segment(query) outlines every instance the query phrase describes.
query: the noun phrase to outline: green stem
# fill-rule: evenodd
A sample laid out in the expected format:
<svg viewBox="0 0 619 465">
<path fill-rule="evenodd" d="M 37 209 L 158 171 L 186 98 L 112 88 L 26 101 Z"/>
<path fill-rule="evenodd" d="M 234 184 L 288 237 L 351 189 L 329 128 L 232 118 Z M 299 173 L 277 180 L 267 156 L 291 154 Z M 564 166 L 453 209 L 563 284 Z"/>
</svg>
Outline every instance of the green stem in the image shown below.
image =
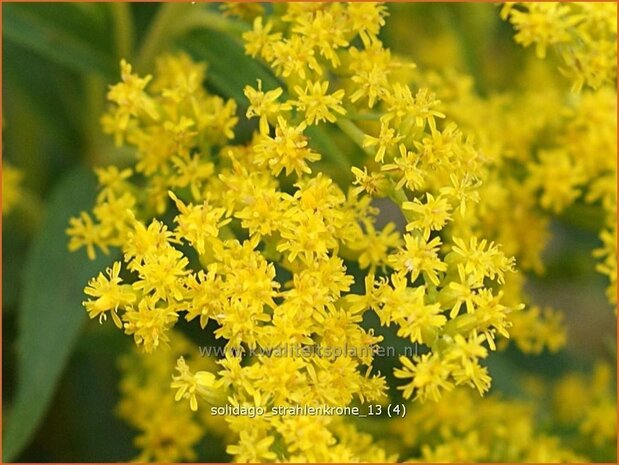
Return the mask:
<svg viewBox="0 0 619 465">
<path fill-rule="evenodd" d="M 250 26 L 246 23 L 226 17 L 220 14 L 207 10 L 201 10 L 193 14 L 185 17 L 183 22 L 178 25 L 178 29 L 185 31 L 202 27 L 226 33 L 238 37 L 244 32 L 250 30 Z"/>
<path fill-rule="evenodd" d="M 361 121 L 378 121 L 383 115 L 383 113 L 380 113 L 370 112 L 368 113 L 348 113 L 347 115 L 350 120 Z"/>
<path fill-rule="evenodd" d="M 114 38 L 116 43 L 117 57 L 119 59 L 130 59 L 132 56 L 134 44 L 134 31 L 133 20 L 129 4 L 121 2 L 109 3 L 114 25 Z"/>
<path fill-rule="evenodd" d="M 138 55 L 137 62 L 138 69 L 142 71 L 148 70 L 152 65 L 156 56 L 164 50 L 171 41 L 190 30 L 198 28 L 206 28 L 226 33 L 238 39 L 241 33 L 247 31 L 250 27 L 246 23 L 228 18 L 220 14 L 204 9 L 202 5 L 196 5 L 184 3 L 166 3 L 161 6 L 143 42 Z"/>
<path fill-rule="evenodd" d="M 396 190 L 395 183 L 391 180 L 391 187 L 390 199 L 399 206 L 402 213 L 407 221 L 407 222 L 411 222 L 414 218 L 413 212 L 409 210 L 404 210 L 402 207 L 403 203 L 409 201 L 409 200 L 402 188 Z"/>
<path fill-rule="evenodd" d="M 163 3 L 159 8 L 155 17 L 143 41 L 137 56 L 136 66 L 139 70 L 144 71 L 151 68 L 155 58 L 172 38 L 172 31 L 174 23 L 187 14 L 193 5 L 182 3 Z"/>
<path fill-rule="evenodd" d="M 99 118 L 104 109 L 105 95 L 105 83 L 100 76 L 91 73 L 83 77 L 84 95 L 84 105 L 85 113 L 83 130 L 85 145 L 85 151 L 89 162 L 93 165 L 102 164 L 101 156 L 102 155 L 99 149 L 100 145 L 101 132 L 99 124 Z"/>
<path fill-rule="evenodd" d="M 357 145 L 368 155 L 373 157 L 375 153 L 371 149 L 363 146 L 363 140 L 365 135 L 362 130 L 357 127 L 353 122 L 346 118 L 338 117 L 336 122 L 337 126 Z"/>
</svg>

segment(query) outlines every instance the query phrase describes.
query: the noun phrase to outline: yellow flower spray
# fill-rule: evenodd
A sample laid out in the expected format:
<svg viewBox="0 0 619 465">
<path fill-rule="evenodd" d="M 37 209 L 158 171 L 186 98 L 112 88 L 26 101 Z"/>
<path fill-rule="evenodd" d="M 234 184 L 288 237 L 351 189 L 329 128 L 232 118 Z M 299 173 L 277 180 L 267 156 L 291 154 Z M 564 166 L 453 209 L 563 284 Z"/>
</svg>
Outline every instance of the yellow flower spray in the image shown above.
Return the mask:
<svg viewBox="0 0 619 465">
<path fill-rule="evenodd" d="M 576 90 L 587 84 L 600 90 L 582 96 L 556 132 L 556 146 L 539 151 L 534 160 L 522 159 L 531 149 L 517 138 L 503 140 L 498 125 L 514 126 L 523 104 L 480 98 L 465 86 L 442 102 L 440 90 L 447 78 L 435 77 L 385 49 L 378 36 L 388 14 L 386 6 L 372 3 L 289 3 L 267 17 L 258 9 L 250 13 L 254 26 L 243 35 L 246 53 L 270 66 L 282 86 L 266 90 L 261 81 L 243 89 L 248 105 L 245 117 L 258 123 L 250 142 L 233 145 L 238 103 L 208 93 L 202 85 L 207 68 L 183 53 L 159 57 L 153 76 L 139 77 L 125 60 L 121 64 L 121 82 L 109 88 L 110 108 L 102 119 L 104 131 L 136 154 L 130 166 L 97 168 L 100 189 L 94 209 L 70 221 L 70 250 L 86 247 L 89 256 L 119 247 L 123 259 L 87 284 L 85 306 L 90 318 L 111 319 L 145 354 L 132 356 L 147 376 L 133 379 L 131 363 L 125 362 L 120 413 L 141 432 L 137 440 L 144 460 L 194 460 L 193 448 L 209 428 L 221 429 L 221 417 L 209 415 L 213 406 L 261 407 L 308 405 L 386 405 L 389 401 L 387 378 L 373 366 L 383 337 L 362 322 L 374 313 L 380 326 L 392 326 L 415 354 L 403 355 L 393 373 L 411 413 L 391 426 L 407 448 L 376 442 L 347 418 L 266 414 L 258 417 L 226 416 L 228 452 L 235 461 L 389 461 L 406 458 L 415 447 L 423 460 L 569 460 L 576 456 L 548 436 L 534 437 L 532 413 L 520 404 L 494 399 L 478 404 L 493 382 L 484 361 L 511 337 L 524 352 L 560 349 L 566 337 L 558 314 L 523 304 L 522 280 L 516 269 L 538 269 L 547 224 L 536 208 L 560 212 L 589 185 L 588 199 L 616 209 L 611 182 L 601 180 L 616 174 L 616 166 L 601 153 L 596 160 L 577 158 L 579 148 L 608 144 L 612 121 L 590 122 L 583 118 L 589 105 L 607 102 L 604 85 L 612 76 L 603 62 L 599 71 L 573 68 L 584 47 L 603 47 L 592 22 L 565 6 L 504 6 L 502 13 L 517 28 L 516 40 L 524 45 L 535 43 L 540 57 L 550 45 L 570 44 L 572 30 L 592 36 L 585 46 L 571 45 L 562 54 Z M 328 124 L 335 125 L 365 159 L 350 169 L 355 181 L 345 186 L 317 168 L 317 161 L 330 157 L 316 148 L 310 130 Z M 184 318 L 221 340 L 226 353 L 204 358 L 173 327 Z M 379 227 L 376 199 L 386 199 L 405 218 L 405 229 L 390 223 Z M 605 232 L 600 270 L 616 281 L 613 232 Z M 488 447 L 511 433 L 509 418 L 515 418 L 518 447 L 501 452 Z M 513 161 L 526 162 L 527 176 L 521 180 L 507 174 Z M 607 431 L 596 416 L 584 422 L 583 431 Z M 159 404 L 160 430 L 146 420 Z M 475 118 L 490 114 L 502 116 L 486 127 Z M 428 440 L 442 421 L 443 444 Z M 293 347 L 305 350 L 279 357 L 271 351 Z M 362 282 L 355 283 L 351 267 L 362 269 Z M 353 349 L 318 356 L 317 349 Z M 525 197 L 516 209 L 508 208 L 517 194 Z M 501 421 L 492 431 L 483 422 Z M 522 129 L 535 132 L 537 122 Z M 450 437 L 445 427 L 460 433 Z"/>
</svg>

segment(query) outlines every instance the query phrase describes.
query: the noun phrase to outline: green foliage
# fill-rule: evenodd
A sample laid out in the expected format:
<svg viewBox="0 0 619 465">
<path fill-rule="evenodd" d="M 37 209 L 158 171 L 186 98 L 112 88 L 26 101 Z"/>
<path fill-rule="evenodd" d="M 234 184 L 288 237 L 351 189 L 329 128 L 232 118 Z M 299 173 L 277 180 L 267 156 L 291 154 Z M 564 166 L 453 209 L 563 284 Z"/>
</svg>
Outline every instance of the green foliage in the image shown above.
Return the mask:
<svg viewBox="0 0 619 465">
<path fill-rule="evenodd" d="M 107 20 L 103 5 L 97 5 L 92 8 L 82 8 L 75 4 L 67 3 L 65 4 L 7 4 L 3 6 L 4 24 L 3 33 L 5 39 L 37 52 L 54 62 L 64 65 L 76 71 L 86 73 L 96 72 L 109 76 L 114 75 L 115 61 L 106 42 L 106 27 Z"/>
<path fill-rule="evenodd" d="M 4 461 L 11 461 L 28 442 L 46 410 L 86 315 L 81 306 L 83 284 L 110 261 L 110 257 L 100 257 L 94 261 L 89 261 L 84 253 L 76 254 L 69 252 L 66 245 L 65 230 L 69 218 L 90 205 L 94 199 L 95 179 L 87 168 L 79 167 L 66 175 L 58 184 L 51 196 L 39 234 L 34 239 L 25 267 L 23 278 L 22 300 L 18 315 L 19 330 L 17 364 L 18 381 L 15 399 L 6 422 L 4 433 Z"/>
</svg>

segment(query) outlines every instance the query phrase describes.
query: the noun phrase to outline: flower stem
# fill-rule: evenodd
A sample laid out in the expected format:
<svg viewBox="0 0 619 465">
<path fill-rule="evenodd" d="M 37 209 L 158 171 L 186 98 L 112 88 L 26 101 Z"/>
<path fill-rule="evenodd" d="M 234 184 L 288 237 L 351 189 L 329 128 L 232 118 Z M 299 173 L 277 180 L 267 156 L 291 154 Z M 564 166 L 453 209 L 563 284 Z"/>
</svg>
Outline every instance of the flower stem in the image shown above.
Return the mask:
<svg viewBox="0 0 619 465">
<path fill-rule="evenodd" d="M 118 2 L 109 4 L 114 26 L 114 37 L 116 44 L 117 56 L 118 60 L 123 59 L 131 59 L 134 45 L 134 28 L 132 15 L 130 10 L 130 6 L 126 3 Z"/>
<path fill-rule="evenodd" d="M 172 38 L 172 31 L 175 22 L 188 13 L 192 6 L 191 4 L 181 3 L 163 3 L 159 8 L 142 43 L 137 56 L 136 65 L 137 69 L 143 72 L 151 67 L 155 58 Z"/>
<path fill-rule="evenodd" d="M 203 5 L 183 3 L 165 3 L 160 7 L 142 44 L 137 59 L 137 68 L 143 72 L 151 67 L 156 56 L 162 52 L 172 40 L 193 29 L 204 28 L 224 32 L 238 39 L 241 33 L 249 29 L 249 25 L 241 21 L 234 20 L 204 9 Z"/>
<path fill-rule="evenodd" d="M 374 155 L 373 151 L 369 147 L 364 147 L 363 143 L 363 139 L 365 135 L 362 130 L 357 127 L 353 122 L 346 118 L 342 117 L 338 117 L 336 123 L 339 128 L 357 145 L 368 155 L 373 157 Z"/>
</svg>

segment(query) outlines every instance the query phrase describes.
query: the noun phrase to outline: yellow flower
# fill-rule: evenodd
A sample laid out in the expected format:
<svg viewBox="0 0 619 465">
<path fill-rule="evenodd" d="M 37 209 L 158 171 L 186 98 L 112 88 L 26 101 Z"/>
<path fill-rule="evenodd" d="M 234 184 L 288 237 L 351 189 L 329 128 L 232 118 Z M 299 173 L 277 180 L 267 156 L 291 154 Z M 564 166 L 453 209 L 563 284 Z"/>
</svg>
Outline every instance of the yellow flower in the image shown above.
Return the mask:
<svg viewBox="0 0 619 465">
<path fill-rule="evenodd" d="M 269 135 L 269 118 L 274 119 L 280 112 L 291 109 L 290 103 L 279 103 L 278 100 L 284 90 L 280 87 L 273 90 L 265 92 L 262 91 L 262 82 L 259 78 L 257 81 L 258 86 L 257 90 L 249 86 L 244 87 L 244 94 L 250 103 L 245 116 L 249 118 L 256 116 L 260 116 L 259 125 L 260 133 L 264 135 Z"/>
<path fill-rule="evenodd" d="M 264 25 L 262 16 L 257 16 L 253 22 L 253 30 L 243 33 L 243 38 L 245 45 L 245 49 L 246 53 L 253 57 L 260 55 L 268 61 L 270 61 L 273 53 L 272 47 L 274 43 L 280 40 L 282 35 L 281 33 L 269 33 L 273 27 L 272 21 L 268 21 Z"/>
<path fill-rule="evenodd" d="M 158 119 L 159 114 L 151 97 L 145 92 L 145 88 L 153 77 L 149 75 L 141 79 L 138 75 L 132 73 L 132 66 L 123 59 L 121 62 L 121 74 L 122 82 L 111 87 L 107 95 L 109 100 L 117 104 L 119 108 L 115 114 L 117 127 L 116 130 L 123 131 L 127 129 L 130 117 L 136 117 L 142 113 L 153 119 Z"/>
<path fill-rule="evenodd" d="M 405 186 L 408 190 L 413 191 L 421 190 L 427 180 L 424 172 L 420 166 L 420 155 L 407 149 L 406 145 L 399 143 L 399 151 L 400 155 L 394 157 L 393 163 L 383 165 L 381 169 L 385 171 L 395 171 L 401 176 L 395 187 L 396 190 L 400 190 Z"/>
<path fill-rule="evenodd" d="M 506 272 L 513 272 L 515 260 L 513 257 L 507 258 L 497 245 L 484 239 L 480 241 L 475 237 L 471 237 L 468 246 L 462 238 L 454 237 L 452 249 L 455 254 L 454 259 L 456 263 L 461 263 L 464 274 L 470 276 L 473 282 L 477 284 L 481 284 L 484 278 L 496 279 L 501 284 L 505 282 L 504 276 Z"/>
<path fill-rule="evenodd" d="M 416 95 L 413 98 L 410 88 L 399 84 L 395 84 L 391 92 L 385 96 L 385 101 L 388 105 L 388 109 L 380 120 L 384 122 L 399 126 L 413 124 L 422 129 L 428 124 L 433 133 L 436 129 L 436 123 L 435 118 L 445 118 L 445 114 L 433 109 L 442 103 L 426 88 L 422 88 L 418 90 Z"/>
<path fill-rule="evenodd" d="M 617 426 L 616 403 L 606 398 L 605 400 L 587 410 L 586 416 L 580 427 L 580 430 L 591 437 L 595 445 L 599 447 L 605 444 L 611 444 L 616 440 L 617 434 Z"/>
<path fill-rule="evenodd" d="M 391 128 L 388 124 L 383 122 L 381 125 L 380 134 L 376 137 L 365 134 L 363 141 L 363 147 L 372 147 L 376 146 L 377 148 L 375 156 L 375 161 L 382 163 L 386 153 L 403 139 L 403 136 L 397 134 L 395 129 Z"/>
<path fill-rule="evenodd" d="M 166 304 L 162 307 L 157 305 L 158 299 L 148 296 L 142 298 L 138 303 L 137 309 L 134 307 L 128 307 L 123 316 L 125 334 L 133 335 L 136 345 L 142 348 L 145 352 L 149 353 L 157 349 L 160 344 L 167 345 L 169 341 L 168 333 L 170 329 L 176 322 L 178 318 L 178 314 L 174 308 Z"/>
<path fill-rule="evenodd" d="M 172 157 L 172 162 L 176 171 L 175 187 L 183 188 L 189 186 L 191 191 L 192 197 L 197 200 L 202 198 L 203 194 L 203 187 L 211 177 L 214 171 L 214 165 L 210 161 L 206 161 L 201 155 L 195 154 L 196 155 L 182 157 L 178 156 Z"/>
<path fill-rule="evenodd" d="M 334 248 L 337 244 L 324 220 L 318 215 L 312 214 L 307 211 L 296 211 L 288 223 L 289 226 L 281 232 L 282 241 L 277 245 L 277 250 L 281 252 L 288 252 L 288 261 L 293 262 L 299 255 L 303 261 L 309 264 L 316 259 L 326 258 L 327 253 L 330 248 Z"/>
<path fill-rule="evenodd" d="M 179 353 L 187 353 L 196 358 L 202 368 L 211 361 L 207 358 L 200 358 L 196 347 L 180 334 L 176 332 L 172 338 L 169 350 L 162 350 L 147 354 L 134 349 L 121 356 L 119 365 L 122 373 L 119 389 L 121 397 L 117 409 L 118 415 L 137 431 L 133 444 L 141 452 L 135 460 L 141 462 L 153 461 L 158 462 L 171 462 L 179 460 L 196 460 L 196 450 L 206 433 L 206 425 L 189 409 L 179 407 L 170 391 L 170 381 Z"/>
<path fill-rule="evenodd" d="M 569 16 L 570 11 L 570 7 L 556 3 L 527 3 L 527 12 L 514 9 L 509 10 L 509 17 L 510 21 L 518 31 L 514 39 L 526 47 L 534 43 L 536 44 L 536 53 L 539 58 L 544 58 L 546 53 L 546 48 L 551 45 L 569 41 L 570 39 L 568 28 L 583 20 L 578 16 Z"/>
<path fill-rule="evenodd" d="M 354 75 L 351 77 L 351 81 L 357 86 L 356 90 L 350 94 L 350 101 L 354 103 L 367 96 L 368 102 L 368 107 L 373 108 L 377 101 L 381 100 L 388 94 L 388 81 L 384 67 L 374 64 L 370 69 L 360 69 L 356 70 Z"/>
<path fill-rule="evenodd" d="M 358 260 L 361 269 L 383 267 L 388 263 L 388 255 L 391 250 L 400 246 L 402 241 L 400 235 L 396 230 L 394 223 L 389 223 L 381 230 L 377 231 L 372 223 L 365 223 L 366 233 L 358 240 L 348 245 L 352 250 L 360 252 Z"/>
<path fill-rule="evenodd" d="M 228 445 L 226 449 L 227 453 L 234 456 L 235 460 L 240 463 L 251 463 L 263 461 L 271 461 L 275 460 L 277 455 L 269 449 L 274 441 L 274 436 L 268 436 L 260 438 L 258 431 L 241 431 L 238 444 Z"/>
<path fill-rule="evenodd" d="M 106 200 L 111 196 L 117 196 L 131 190 L 131 184 L 127 180 L 133 175 L 133 170 L 129 168 L 120 170 L 115 165 L 111 165 L 104 168 L 95 168 L 94 170 L 100 186 L 100 192 L 97 199 Z"/>
<path fill-rule="evenodd" d="M 100 247 L 105 254 L 109 253 L 102 226 L 94 223 L 91 216 L 85 212 L 81 212 L 80 216 L 69 219 L 69 226 L 66 231 L 70 238 L 68 247 L 70 251 L 74 251 L 86 246 L 88 258 L 92 260 L 96 258 L 95 246 Z"/>
<path fill-rule="evenodd" d="M 309 48 L 316 48 L 324 58 L 330 61 L 332 66 L 335 68 L 339 65 L 339 58 L 336 52 L 337 49 L 348 45 L 348 41 L 345 39 L 346 33 L 345 27 L 337 11 L 332 12 L 323 10 L 318 10 L 311 15 L 299 15 L 295 20 L 295 25 L 291 31 L 300 35 Z"/>
<path fill-rule="evenodd" d="M 511 316 L 513 327 L 510 331 L 511 337 L 520 349 L 526 353 L 539 354 L 546 348 L 552 352 L 556 352 L 565 345 L 566 339 L 566 330 L 563 324 L 563 314 L 547 307 L 543 312 L 538 306 L 532 306 L 524 311 L 518 312 Z"/>
<path fill-rule="evenodd" d="M 125 368 L 123 414 L 137 430 L 143 460 L 192 460 L 193 448 L 205 433 L 224 431 L 227 450 L 236 461 L 291 461 L 334 462 L 395 459 L 344 418 L 271 414 L 270 406 L 325 405 L 343 407 L 387 400 L 387 379 L 375 371 L 373 348 L 382 342 L 366 312 L 375 312 L 381 326 L 395 324 L 397 335 L 420 347 L 421 355 L 403 359 L 395 373 L 406 400 L 407 418 L 390 420 L 389 432 L 414 456 L 405 459 L 514 461 L 575 458 L 555 440 L 535 430 L 534 413 L 522 402 L 509 402 L 490 396 L 480 403 L 492 382 L 483 360 L 510 336 L 522 351 L 556 350 L 566 341 L 560 314 L 522 306 L 525 274 L 512 275 L 517 256 L 523 270 L 539 269 L 552 211 L 564 209 L 580 195 L 593 206 L 599 203 L 606 217 L 600 268 L 616 283 L 613 234 L 616 212 L 614 90 L 609 88 L 570 97 L 544 73 L 522 72 L 523 89 L 535 77 L 531 90 L 479 96 L 471 78 L 449 71 L 419 69 L 392 56 L 379 40 L 387 6 L 364 3 L 292 3 L 246 13 L 254 27 L 243 35 L 246 53 L 263 61 L 281 80 L 281 86 L 265 92 L 261 81 L 244 89 L 249 105 L 244 120 L 257 117 L 259 130 L 235 142 L 236 102 L 212 95 L 202 86 L 207 68 L 184 55 L 167 55 L 158 61 L 154 79 L 139 77 L 123 62 L 122 82 L 112 88 L 104 128 L 129 145 L 126 168 L 99 168 L 100 190 L 91 213 L 71 220 L 71 248 L 120 248 L 131 278 L 120 279 L 120 263 L 87 286 L 89 315 L 104 318 L 109 310 L 142 352 L 152 353 L 133 368 Z M 557 46 L 565 73 L 581 85 L 604 86 L 613 78 L 613 25 L 608 22 L 610 7 L 515 5 L 503 8 L 518 30 L 518 41 L 544 48 Z M 601 406 L 569 427 L 602 444 L 610 437 L 610 401 L 591 386 L 591 406 Z M 215 351 L 216 359 L 198 356 L 194 344 L 174 345 L 183 337 L 172 330 L 181 318 L 212 333 L 226 353 Z M 200 397 L 215 405 L 227 400 L 232 406 L 267 409 L 258 417 L 212 415 L 208 408 L 196 413 Z M 336 154 L 338 148 L 361 168 L 341 166 L 355 181 L 346 186 L 346 175 L 332 179 L 320 170 L 333 163 L 311 163 Z M 357 353 L 315 355 L 321 348 L 354 349 Z M 170 376 L 177 400 L 187 400 L 190 408 L 179 408 L 168 391 Z M 279 356 L 291 345 L 309 351 L 303 355 Z M 408 231 L 388 222 L 391 208 L 396 222 L 404 215 Z M 312 132 L 307 127 L 325 122 L 336 123 Z M 181 354 L 193 358 L 191 372 Z M 429 409 L 420 404 L 427 400 L 437 402 Z M 355 281 L 363 281 L 364 291 L 356 290 Z"/>
<path fill-rule="evenodd" d="M 84 291 L 88 295 L 97 299 L 89 300 L 83 303 L 88 312 L 90 318 L 94 318 L 98 316 L 100 323 L 106 319 L 106 312 L 110 312 L 113 320 L 118 328 L 122 328 L 122 324 L 117 312 L 119 308 L 123 309 L 135 302 L 136 296 L 130 285 L 122 285 L 122 280 L 119 276 L 121 266 L 121 262 L 114 262 L 113 267 L 106 269 L 107 279 L 103 273 L 99 273 L 98 277 L 91 279 Z"/>
<path fill-rule="evenodd" d="M 356 33 L 358 33 L 366 47 L 376 40 L 381 27 L 385 24 L 385 18 L 388 14 L 384 5 L 373 2 L 351 2 L 347 4 L 347 12 L 350 23 L 350 29 Z"/>
<path fill-rule="evenodd" d="M 328 121 L 332 123 L 336 121 L 336 117 L 332 112 L 343 115 L 347 112 L 341 105 L 342 99 L 344 95 L 344 90 L 339 90 L 331 94 L 327 94 L 329 83 L 328 81 L 316 82 L 307 81 L 305 89 L 295 85 L 294 89 L 298 96 L 298 100 L 293 103 L 297 108 L 305 113 L 305 122 L 309 125 L 317 124 L 322 121 Z"/>
<path fill-rule="evenodd" d="M 453 389 L 453 383 L 448 380 L 452 367 L 447 363 L 435 355 L 431 354 L 425 354 L 420 356 L 414 356 L 412 361 L 406 357 L 399 357 L 404 368 L 398 368 L 394 370 L 395 377 L 402 379 L 413 378 L 410 382 L 403 386 L 398 386 L 398 389 L 403 390 L 403 395 L 407 400 L 415 391 L 415 398 L 421 401 L 430 400 L 437 402 L 441 397 L 441 391 L 449 391 Z"/>
<path fill-rule="evenodd" d="M 608 299 L 612 303 L 617 303 L 617 234 L 616 225 L 610 229 L 605 229 L 599 234 L 603 244 L 603 247 L 594 250 L 594 256 L 599 257 L 605 257 L 603 262 L 596 265 L 596 270 L 603 274 L 608 276 L 610 283 L 607 292 Z"/>
<path fill-rule="evenodd" d="M 368 173 L 367 167 L 364 167 L 363 171 L 356 167 L 352 167 L 351 170 L 355 177 L 355 181 L 352 183 L 358 186 L 352 191 L 357 195 L 364 192 L 371 196 L 380 196 L 385 193 L 389 185 L 388 179 L 380 172 Z"/>
<path fill-rule="evenodd" d="M 106 237 L 106 242 L 111 245 L 118 245 L 125 238 L 129 231 L 134 220 L 133 213 L 136 203 L 136 198 L 131 193 L 127 192 L 119 196 L 109 192 L 106 200 L 100 202 L 93 208 L 93 212 L 96 218 L 99 222 L 100 232 L 102 236 Z"/>
<path fill-rule="evenodd" d="M 482 344 L 486 339 L 485 335 L 477 335 L 476 331 L 474 331 L 467 341 L 462 335 L 458 334 L 454 336 L 454 344 L 450 347 L 446 359 L 459 361 L 460 367 L 453 370 L 453 378 L 457 385 L 466 384 L 476 388 L 482 396 L 489 389 L 491 380 L 486 367 L 482 367 L 477 361 L 481 358 L 486 358 L 488 353 L 486 348 Z"/>
<path fill-rule="evenodd" d="M 264 188 L 255 186 L 255 188 L 249 193 L 242 197 L 242 201 L 237 211 L 234 216 L 242 220 L 241 223 L 242 227 L 248 230 L 251 235 L 270 235 L 280 229 L 283 220 L 286 216 L 286 212 L 290 203 L 290 198 L 283 193 L 271 187 Z"/>
<path fill-rule="evenodd" d="M 216 382 L 214 374 L 204 371 L 195 372 L 195 374 L 190 371 L 183 357 L 178 357 L 176 369 L 180 374 L 172 376 L 173 380 L 171 384 L 172 389 L 176 389 L 175 401 L 179 401 L 184 398 L 189 400 L 191 410 L 195 412 L 198 408 L 197 395 L 200 395 L 202 398 L 212 400 Z"/>
<path fill-rule="evenodd" d="M 302 79 L 306 79 L 308 73 L 311 72 L 321 75 L 323 71 L 315 56 L 313 48 L 308 46 L 301 36 L 294 35 L 289 38 L 274 43 L 272 47 L 272 61 L 271 65 L 276 74 L 285 78 L 292 77 L 298 77 Z"/>
<path fill-rule="evenodd" d="M 142 264 L 150 257 L 164 250 L 169 246 L 173 236 L 172 232 L 168 230 L 167 226 L 158 220 L 153 220 L 147 228 L 142 222 L 135 221 L 132 229 L 128 234 L 127 241 L 123 245 L 124 259 L 128 264 L 129 270 L 135 270 L 137 266 Z"/>
<path fill-rule="evenodd" d="M 267 165 L 275 176 L 279 175 L 283 169 L 287 175 L 294 171 L 298 177 L 305 173 L 311 173 L 311 170 L 307 163 L 321 159 L 320 155 L 312 151 L 308 146 L 308 142 L 307 138 L 303 133 L 306 127 L 306 123 L 302 123 L 297 126 L 290 126 L 284 118 L 279 116 L 274 138 L 264 135 L 256 146 L 256 162 L 262 165 Z"/>
<path fill-rule="evenodd" d="M 428 241 L 419 236 L 414 236 L 406 233 L 403 237 L 405 242 L 404 247 L 399 249 L 397 253 L 389 256 L 389 262 L 397 272 L 408 274 L 413 282 L 422 274 L 433 284 L 436 286 L 440 283 L 439 273 L 447 270 L 447 265 L 438 257 L 438 250 L 441 244 L 440 238 L 436 237 Z"/>
<path fill-rule="evenodd" d="M 143 263 L 134 263 L 134 269 L 139 274 L 139 279 L 133 283 L 133 288 L 141 291 L 145 294 L 152 292 L 155 299 L 170 302 L 174 300 L 180 301 L 183 297 L 183 289 L 182 282 L 178 279 L 187 275 L 189 272 L 186 268 L 188 264 L 188 259 L 179 251 L 170 246 L 159 250 L 158 253 L 146 256 Z"/>
<path fill-rule="evenodd" d="M 436 199 L 428 192 L 426 195 L 426 203 L 424 204 L 416 198 L 414 202 L 403 202 L 402 207 L 405 210 L 409 210 L 415 213 L 418 219 L 409 222 L 406 227 L 407 231 L 422 230 L 424 239 L 428 241 L 431 231 L 440 231 L 451 218 L 450 212 L 451 206 L 447 199 L 439 195 Z"/>
<path fill-rule="evenodd" d="M 206 71 L 207 67 L 205 63 L 197 63 L 192 60 L 190 56 L 185 53 L 180 52 L 175 54 L 166 54 L 157 58 L 155 63 L 156 73 L 150 88 L 152 92 L 159 93 L 164 97 L 171 100 L 176 103 L 179 103 L 186 99 L 190 98 L 197 93 L 202 85 L 206 76 Z"/>
<path fill-rule="evenodd" d="M 582 171 L 582 167 L 579 162 L 574 162 L 565 151 L 561 150 L 556 151 L 543 151 L 539 153 L 540 163 L 529 165 L 530 173 L 528 181 L 532 189 L 542 188 L 541 205 L 545 208 L 551 209 L 556 213 L 560 213 L 564 208 L 572 203 L 579 196 L 581 192 L 578 186 L 584 182 L 585 178 Z"/>
<path fill-rule="evenodd" d="M 572 91 L 579 92 L 585 84 L 595 89 L 613 81 L 616 77 L 617 32 L 615 18 L 617 14 L 616 3 L 592 3 L 584 2 L 562 3 L 555 2 L 543 3 L 516 3 L 508 2 L 501 11 L 501 17 L 510 21 L 516 29 L 515 41 L 525 46 L 536 44 L 536 55 L 543 59 L 546 54 L 546 48 L 551 45 L 559 45 L 558 52 L 565 65 L 559 68 L 562 73 L 572 79 Z"/>
<path fill-rule="evenodd" d="M 407 287 L 407 280 L 401 276 L 392 275 L 393 290 L 384 286 L 379 292 L 382 307 L 379 313 L 382 321 L 395 322 L 399 327 L 397 334 L 401 337 L 409 338 L 412 342 L 430 344 L 434 342 L 438 333 L 436 332 L 446 323 L 447 318 L 441 314 L 441 307 L 439 303 L 431 304 L 426 304 L 426 289 L 424 285 L 413 288 Z M 386 312 L 388 317 L 380 315 Z"/>
<path fill-rule="evenodd" d="M 218 237 L 220 228 L 229 223 L 230 219 L 222 219 L 225 212 L 225 208 L 214 208 L 205 201 L 202 205 L 185 205 L 175 194 L 170 191 L 169 194 L 174 201 L 181 214 L 176 216 L 174 221 L 178 224 L 176 231 L 177 237 L 185 240 L 191 244 L 201 256 L 204 254 L 209 246 L 208 242 L 212 241 Z"/>
<path fill-rule="evenodd" d="M 209 318 L 214 318 L 223 311 L 225 303 L 225 299 L 221 297 L 225 295 L 225 286 L 222 278 L 215 273 L 211 272 L 206 273 L 201 270 L 196 274 L 190 274 L 187 278 L 185 282 L 186 289 L 185 296 L 190 302 L 186 315 L 186 320 L 190 321 L 199 316 L 200 326 L 204 329 L 206 326 Z"/>
</svg>

